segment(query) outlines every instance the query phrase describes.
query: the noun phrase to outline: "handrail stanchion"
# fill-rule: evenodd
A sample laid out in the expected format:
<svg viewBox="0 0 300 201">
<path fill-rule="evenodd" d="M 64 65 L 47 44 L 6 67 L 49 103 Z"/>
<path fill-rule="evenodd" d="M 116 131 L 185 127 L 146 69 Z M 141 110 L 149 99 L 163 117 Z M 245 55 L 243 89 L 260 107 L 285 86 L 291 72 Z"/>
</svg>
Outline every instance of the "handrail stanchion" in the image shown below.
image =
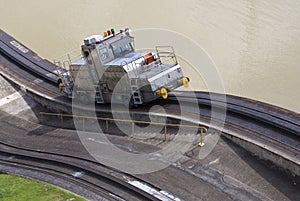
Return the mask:
<svg viewBox="0 0 300 201">
<path fill-rule="evenodd" d="M 85 130 L 85 117 L 81 118 L 83 119 L 83 121 L 82 124 L 83 122 L 82 128 L 84 132 Z"/>
<path fill-rule="evenodd" d="M 41 114 L 41 123 L 44 124 L 44 114 L 43 113 L 39 113 Z"/>
<path fill-rule="evenodd" d="M 63 114 L 60 114 L 61 122 L 61 128 L 65 127 L 64 126 L 63 118 Z"/>
<path fill-rule="evenodd" d="M 132 122 L 132 137 L 134 134 L 134 122 Z"/>
<path fill-rule="evenodd" d="M 107 118 L 106 121 L 106 132 L 109 133 L 108 122 Z"/>
<path fill-rule="evenodd" d="M 167 127 L 165 123 L 164 128 L 164 141 L 166 141 Z"/>
<path fill-rule="evenodd" d="M 200 140 L 198 144 L 200 147 L 204 146 L 204 144 L 203 135 L 208 133 L 207 128 L 198 125 L 198 126 L 185 125 L 173 124 L 165 124 L 157 122 L 134 121 L 130 120 L 118 119 L 106 118 L 96 118 L 96 119 L 105 121 L 105 129 L 108 134 L 109 132 L 109 126 L 108 121 L 112 121 L 117 122 L 115 121 L 131 123 L 132 129 L 131 127 L 132 136 L 134 136 L 135 132 L 135 123 L 143 123 L 159 125 L 163 125 L 164 127 L 164 141 L 168 140 L 167 139 L 167 126 L 181 126 L 191 128 L 198 128 L 198 132 L 200 128 Z M 44 115 L 47 115 L 56 116 L 59 118 L 61 118 L 61 128 L 64 128 L 64 122 L 63 117 L 70 117 L 74 118 L 75 116 L 75 115 L 64 114 L 50 113 L 44 112 L 40 112 L 41 118 L 41 122 L 43 125 L 45 118 L 44 120 Z M 83 123 L 82 121 L 83 127 L 84 132 L 85 130 L 85 121 L 86 117 L 88 119 L 93 117 L 83 116 L 76 116 L 78 118 L 83 118 Z"/>
<path fill-rule="evenodd" d="M 201 147 L 204 146 L 203 137 L 203 130 L 206 130 L 206 128 L 201 127 L 200 130 L 200 141 L 198 145 Z M 205 131 L 205 133 L 206 133 L 206 132 Z"/>
</svg>

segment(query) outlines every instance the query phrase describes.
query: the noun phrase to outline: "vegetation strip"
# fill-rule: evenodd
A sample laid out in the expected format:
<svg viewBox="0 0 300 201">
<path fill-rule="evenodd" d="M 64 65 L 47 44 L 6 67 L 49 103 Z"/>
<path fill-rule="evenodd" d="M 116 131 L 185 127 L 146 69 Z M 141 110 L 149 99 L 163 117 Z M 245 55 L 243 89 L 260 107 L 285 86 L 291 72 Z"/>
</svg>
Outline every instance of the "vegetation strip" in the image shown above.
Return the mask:
<svg viewBox="0 0 300 201">
<path fill-rule="evenodd" d="M 30 179 L 12 175 L 4 174 L 0 174 L 0 201 L 7 201 L 16 200 L 20 201 L 24 200 L 39 201 L 43 200 L 62 201 L 67 201 L 65 200 L 74 201 L 84 201 L 85 199 L 74 195 L 70 193 L 57 188 L 51 185 L 40 182 Z"/>
</svg>

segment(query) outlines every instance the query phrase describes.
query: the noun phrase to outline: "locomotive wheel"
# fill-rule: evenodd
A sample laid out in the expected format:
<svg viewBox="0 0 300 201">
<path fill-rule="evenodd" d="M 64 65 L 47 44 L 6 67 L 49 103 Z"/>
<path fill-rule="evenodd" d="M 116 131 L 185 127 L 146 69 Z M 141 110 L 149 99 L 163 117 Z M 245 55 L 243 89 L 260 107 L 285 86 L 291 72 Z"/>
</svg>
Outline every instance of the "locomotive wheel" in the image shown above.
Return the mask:
<svg viewBox="0 0 300 201">
<path fill-rule="evenodd" d="M 183 83 L 184 87 L 188 87 L 189 85 L 189 78 L 185 77 L 181 80 L 183 80 Z"/>
<path fill-rule="evenodd" d="M 166 88 L 161 88 L 161 91 L 160 92 L 163 99 L 167 99 L 168 97 L 168 92 Z"/>
</svg>

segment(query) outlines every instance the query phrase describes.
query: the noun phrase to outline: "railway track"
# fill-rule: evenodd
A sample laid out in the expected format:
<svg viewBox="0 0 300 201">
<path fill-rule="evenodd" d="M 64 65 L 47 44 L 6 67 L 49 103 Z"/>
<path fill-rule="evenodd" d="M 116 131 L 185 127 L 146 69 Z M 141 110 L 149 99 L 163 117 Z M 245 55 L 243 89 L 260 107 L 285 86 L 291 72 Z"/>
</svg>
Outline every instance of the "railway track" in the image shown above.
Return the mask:
<svg viewBox="0 0 300 201">
<path fill-rule="evenodd" d="M 57 73 L 56 66 L 51 63 L 48 61 L 41 58 L 35 53 L 15 39 L 0 29 L 0 49 L 1 53 L 5 55 L 18 64 L 30 71 L 51 82 L 52 82 L 56 83 L 58 79 L 57 78 Z"/>
<path fill-rule="evenodd" d="M 299 136 L 300 134 L 299 130 L 300 126 L 299 120 L 300 118 L 300 114 L 281 108 L 271 105 L 257 101 L 235 96 L 204 92 L 194 92 L 178 91 L 170 94 L 170 99 L 173 100 L 177 97 L 181 99 L 185 99 L 191 102 L 190 98 L 197 98 L 198 104 L 212 107 L 212 106 L 227 110 L 231 112 L 239 114 L 245 116 L 251 117 L 256 119 L 281 128 L 295 134 Z"/>
<path fill-rule="evenodd" d="M 200 119 L 199 123 L 223 132 L 231 138 L 237 138 L 249 142 L 280 156 L 285 159 L 294 162 L 298 167 L 300 164 L 300 131 L 300 115 L 296 113 L 281 108 L 256 101 L 228 95 L 217 94 L 202 92 L 190 92 L 178 91 L 170 94 L 168 102 L 162 100 L 158 100 L 147 106 L 134 109 L 130 112 L 137 113 L 145 113 L 153 105 L 158 104 L 163 106 L 168 115 L 177 118 L 182 118 L 187 121 L 191 121 Z M 55 103 L 57 101 L 67 107 L 71 107 L 71 101 L 62 94 L 56 87 L 55 72 L 54 65 L 38 57 L 35 53 L 31 53 L 27 57 L 22 56 L 22 46 L 26 50 L 31 51 L 26 47 L 17 41 L 20 46 L 11 44 L 10 40 L 16 41 L 15 39 L 9 38 L 2 30 L 0 33 L 0 73 L 8 79 L 11 79 L 39 93 L 39 95 L 51 99 Z M 8 159 L 12 154 L 16 158 L 20 157 L 24 159 L 22 164 L 29 168 L 30 164 L 26 164 L 24 161 L 33 159 L 33 156 L 18 156 L 20 148 L 18 152 L 1 152 L 2 155 L 1 160 L 8 165 L 12 165 Z M 97 105 L 96 110 L 109 112 L 111 106 L 107 105 Z M 82 159 L 67 158 L 70 160 L 67 165 L 73 168 L 79 168 L 78 164 L 74 164 L 74 161 Z M 220 119 L 218 114 L 212 117 L 212 108 L 220 112 Z M 199 113 L 195 112 L 194 106 L 195 100 L 199 107 Z M 42 163 L 54 162 L 56 157 L 65 157 L 56 155 L 53 160 L 47 161 Z M 97 186 L 89 187 L 90 183 L 87 181 L 87 188 L 98 188 Z M 65 164 L 64 159 L 60 159 L 60 164 Z M 93 174 L 98 174 L 92 170 L 86 169 Z M 226 119 L 221 118 L 225 111 Z M 38 69 L 37 72 L 32 72 L 32 69 Z M 33 154 L 36 150 L 30 150 Z M 177 104 L 179 99 L 181 104 Z M 42 160 L 41 158 L 35 160 Z M 150 197 L 149 199 L 155 199 Z"/>
<path fill-rule="evenodd" d="M 50 152 L 39 151 L 32 149 L 26 149 L 22 147 L 14 146 L 2 143 L 0 143 L 0 165 L 8 167 L 12 167 L 20 169 L 19 174 L 26 176 L 22 174 L 22 170 L 30 170 L 41 174 L 38 179 L 42 180 L 45 175 L 60 179 L 64 181 L 61 187 L 76 193 L 90 200 L 169 200 L 173 200 L 169 197 L 161 193 L 161 189 L 158 189 L 134 176 L 126 174 L 120 172 L 104 166 L 94 161 L 78 157 Z M 147 192 L 131 184 L 133 182 L 148 186 L 151 192 Z M 86 191 L 81 192 L 75 189 L 76 186 L 80 187 Z M 71 187 L 65 184 L 72 184 Z"/>
<path fill-rule="evenodd" d="M 272 106 L 265 104 L 264 106 L 257 109 L 255 107 L 252 109 L 252 105 L 248 105 L 248 100 L 241 98 L 234 98 L 231 96 L 227 96 L 231 99 L 226 102 L 222 101 L 223 98 L 218 94 L 213 94 L 214 99 L 213 100 L 209 98 L 208 94 L 204 93 L 195 92 L 199 105 L 202 118 L 205 117 L 207 123 L 209 124 L 211 107 L 216 107 L 226 111 L 226 119 L 225 126 L 239 129 L 251 133 L 255 136 L 267 139 L 274 142 L 279 146 L 283 148 L 286 148 L 299 155 L 300 147 L 299 140 L 300 142 L 300 126 L 299 115 L 277 107 L 273 106 L 273 110 L 269 111 Z M 177 97 L 184 100 L 183 104 L 191 102 L 195 102 L 193 96 L 189 95 L 192 92 L 174 92 L 181 94 L 174 96 L 176 95 L 171 94 L 169 99 L 174 101 Z M 191 108 L 186 111 L 182 111 L 189 115 L 197 116 L 199 114 L 191 112 L 193 108 Z M 251 100 L 251 104 L 259 105 L 259 102 Z M 218 121 L 223 121 L 223 119 L 214 119 L 218 124 Z M 172 109 L 172 105 L 168 105 L 167 108 Z M 282 115 L 282 112 L 286 112 L 286 115 Z"/>
</svg>

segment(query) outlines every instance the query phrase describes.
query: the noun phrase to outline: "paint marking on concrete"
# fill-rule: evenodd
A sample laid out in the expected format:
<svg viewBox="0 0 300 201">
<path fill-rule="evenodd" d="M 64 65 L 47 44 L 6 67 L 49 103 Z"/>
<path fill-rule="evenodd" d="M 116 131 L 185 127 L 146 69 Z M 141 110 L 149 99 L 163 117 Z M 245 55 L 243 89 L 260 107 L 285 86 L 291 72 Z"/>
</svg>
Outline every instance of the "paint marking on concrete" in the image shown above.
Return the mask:
<svg viewBox="0 0 300 201">
<path fill-rule="evenodd" d="M 159 191 L 145 184 L 138 181 L 128 181 L 128 183 L 146 192 L 151 195 L 152 195 L 160 200 L 165 201 L 181 201 L 181 199 L 175 196 L 168 192 L 163 190 Z"/>
<path fill-rule="evenodd" d="M 8 112 L 12 115 L 16 115 L 22 112 L 27 110 L 31 110 L 31 106 L 26 104 L 25 102 L 25 105 L 22 106 L 21 104 L 21 106 L 16 108 L 12 111 Z"/>
<path fill-rule="evenodd" d="M 117 200 L 124 201 L 128 201 L 124 199 L 115 194 L 111 193 L 109 193 L 109 195 L 117 199 Z"/>
<path fill-rule="evenodd" d="M 86 173 L 83 171 L 79 171 L 81 172 L 74 172 L 72 175 L 72 176 L 78 178 L 76 177 L 80 177 L 84 175 Z"/>
<path fill-rule="evenodd" d="M 262 192 L 261 192 L 246 184 L 235 178 L 225 174 L 223 178 L 225 182 L 238 188 L 244 189 L 245 191 L 250 193 L 256 196 L 262 200 L 271 201 L 273 200 L 267 196 L 269 195 L 266 195 Z"/>
<path fill-rule="evenodd" d="M 5 112 L 12 115 L 16 115 L 26 110 L 30 110 L 35 106 L 35 102 L 31 101 L 31 102 L 24 100 L 24 94 L 22 91 L 18 91 L 10 95 L 0 99 L 0 109 Z"/>
<path fill-rule="evenodd" d="M 17 92 L 14 93 L 10 95 L 0 99 L 0 106 L 2 106 L 11 102 L 17 99 L 22 97 L 24 95 L 22 94 L 21 93 L 17 91 Z"/>
<path fill-rule="evenodd" d="M 21 45 L 17 42 L 13 40 L 13 41 L 10 42 L 11 46 L 12 45 L 25 54 L 25 53 L 29 52 L 29 50 L 25 48 L 25 47 Z"/>
<path fill-rule="evenodd" d="M 220 158 L 218 158 L 214 160 L 210 162 L 209 161 L 209 165 L 210 165 L 218 163 Z"/>
<path fill-rule="evenodd" d="M 35 84 L 39 84 L 43 82 L 44 81 L 38 78 L 33 81 Z"/>
</svg>

